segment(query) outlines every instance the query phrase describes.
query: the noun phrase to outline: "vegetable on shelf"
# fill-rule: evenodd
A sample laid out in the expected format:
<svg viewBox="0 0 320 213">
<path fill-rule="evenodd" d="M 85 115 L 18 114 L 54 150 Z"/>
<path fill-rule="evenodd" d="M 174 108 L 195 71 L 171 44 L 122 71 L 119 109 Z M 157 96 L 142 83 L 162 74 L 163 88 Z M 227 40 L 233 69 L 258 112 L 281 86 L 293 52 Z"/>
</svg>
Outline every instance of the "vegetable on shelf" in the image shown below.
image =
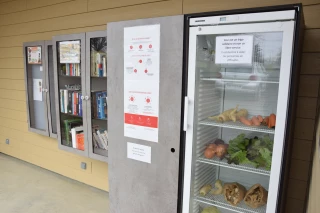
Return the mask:
<svg viewBox="0 0 320 213">
<path fill-rule="evenodd" d="M 234 139 L 229 141 L 228 154 L 226 157 L 229 164 L 233 163 L 238 165 L 239 164 L 247 164 L 251 165 L 255 167 L 264 167 L 268 170 L 271 170 L 272 152 L 273 146 L 273 142 L 268 136 L 260 137 L 262 138 L 255 137 L 250 139 L 245 137 L 245 134 L 240 134 Z"/>
<path fill-rule="evenodd" d="M 223 185 L 221 181 L 222 180 L 216 180 L 215 185 L 214 184 L 215 188 L 213 190 L 212 188 L 211 194 L 215 195 L 222 194 L 223 192 Z"/>
<path fill-rule="evenodd" d="M 274 128 L 276 124 L 276 115 L 274 114 L 270 114 L 268 123 L 268 127 L 270 128 Z"/>
<path fill-rule="evenodd" d="M 220 158 L 221 159 L 223 159 L 226 154 L 227 154 L 228 144 L 225 144 L 223 140 L 219 139 L 216 139 L 215 142 L 208 145 L 204 152 L 204 156 L 209 159 L 211 159 L 216 156 Z"/>
<path fill-rule="evenodd" d="M 236 108 L 231 109 L 227 110 L 220 114 L 216 116 L 212 116 L 208 118 L 214 120 L 218 122 L 222 122 L 231 121 L 231 120 L 235 122 L 236 120 L 236 115 L 238 107 L 237 105 Z"/>
<path fill-rule="evenodd" d="M 249 207 L 254 208 L 258 208 L 264 205 L 266 205 L 267 201 L 268 193 L 260 184 L 255 184 L 248 190 L 245 196 L 244 201 Z"/>
<path fill-rule="evenodd" d="M 201 196 L 205 196 L 211 191 L 212 187 L 210 184 L 207 184 L 205 185 L 201 188 L 199 193 Z"/>
<path fill-rule="evenodd" d="M 217 207 L 213 206 L 205 208 L 204 208 L 201 213 L 220 213 L 220 212 Z"/>
<path fill-rule="evenodd" d="M 227 202 L 234 206 L 236 206 L 244 199 L 246 192 L 246 191 L 245 187 L 238 183 L 227 183 L 225 184 L 224 185 L 224 197 Z"/>
</svg>

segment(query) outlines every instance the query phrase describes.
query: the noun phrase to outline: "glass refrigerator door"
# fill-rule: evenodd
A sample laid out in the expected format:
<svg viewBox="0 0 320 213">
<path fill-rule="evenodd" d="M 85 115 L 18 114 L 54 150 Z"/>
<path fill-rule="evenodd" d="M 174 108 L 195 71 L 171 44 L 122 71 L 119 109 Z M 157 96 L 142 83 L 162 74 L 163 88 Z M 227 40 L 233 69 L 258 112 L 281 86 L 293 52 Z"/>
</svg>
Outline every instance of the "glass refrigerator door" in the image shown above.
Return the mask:
<svg viewBox="0 0 320 213">
<path fill-rule="evenodd" d="M 293 20 L 279 23 L 262 23 L 216 26 L 190 27 L 188 78 L 188 93 L 186 100 L 189 109 L 187 115 L 185 175 L 184 180 L 183 213 L 215 213 L 219 212 L 274 213 L 277 205 L 279 180 L 280 176 L 286 123 L 288 94 L 291 71 L 291 61 L 294 25 Z"/>
</svg>

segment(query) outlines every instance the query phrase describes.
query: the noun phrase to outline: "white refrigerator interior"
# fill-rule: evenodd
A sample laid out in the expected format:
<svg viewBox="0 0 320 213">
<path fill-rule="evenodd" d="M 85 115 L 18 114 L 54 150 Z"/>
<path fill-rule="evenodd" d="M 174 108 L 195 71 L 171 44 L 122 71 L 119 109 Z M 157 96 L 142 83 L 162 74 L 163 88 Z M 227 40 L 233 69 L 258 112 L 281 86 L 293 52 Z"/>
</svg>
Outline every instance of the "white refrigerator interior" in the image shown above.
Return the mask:
<svg viewBox="0 0 320 213">
<path fill-rule="evenodd" d="M 195 18 L 190 20 L 189 33 L 188 76 L 188 91 L 185 100 L 186 104 L 184 129 L 186 133 L 186 142 L 183 205 L 183 213 L 227 213 L 231 212 L 246 213 L 272 213 L 276 212 L 284 146 L 290 85 L 295 19 L 295 11 L 289 11 Z"/>
</svg>

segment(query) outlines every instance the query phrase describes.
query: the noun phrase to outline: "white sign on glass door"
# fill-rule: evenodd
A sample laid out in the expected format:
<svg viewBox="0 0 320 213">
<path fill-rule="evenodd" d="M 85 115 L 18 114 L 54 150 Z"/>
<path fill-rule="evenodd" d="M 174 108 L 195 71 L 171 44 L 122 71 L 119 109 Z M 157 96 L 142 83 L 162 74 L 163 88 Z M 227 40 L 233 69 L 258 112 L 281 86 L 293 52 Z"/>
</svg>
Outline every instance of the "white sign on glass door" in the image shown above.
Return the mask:
<svg viewBox="0 0 320 213">
<path fill-rule="evenodd" d="M 253 44 L 253 36 L 251 35 L 247 35 L 243 36 L 220 36 L 216 37 L 216 54 L 215 63 L 218 64 L 252 64 Z"/>
<path fill-rule="evenodd" d="M 127 145 L 127 156 L 130 160 L 131 159 L 148 163 L 150 164 L 151 162 L 151 148 L 150 146 L 146 146 L 138 144 L 128 142 Z"/>
</svg>

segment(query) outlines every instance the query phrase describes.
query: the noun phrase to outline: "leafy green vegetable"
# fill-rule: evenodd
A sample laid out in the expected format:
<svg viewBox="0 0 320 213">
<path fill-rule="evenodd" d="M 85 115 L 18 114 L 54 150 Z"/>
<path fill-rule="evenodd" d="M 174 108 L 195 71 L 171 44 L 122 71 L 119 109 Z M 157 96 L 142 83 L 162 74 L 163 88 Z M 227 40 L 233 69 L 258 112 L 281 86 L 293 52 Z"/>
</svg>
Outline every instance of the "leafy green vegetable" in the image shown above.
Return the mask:
<svg viewBox="0 0 320 213">
<path fill-rule="evenodd" d="M 233 154 L 239 151 L 245 151 L 250 142 L 248 138 L 245 138 L 245 134 L 240 134 L 234 139 L 229 141 L 228 154 Z"/>
<path fill-rule="evenodd" d="M 266 167 L 267 171 L 271 169 L 273 142 L 267 135 L 261 138 L 256 137 L 249 139 L 245 138 L 245 134 L 240 134 L 234 139 L 229 141 L 228 155 L 227 158 L 229 164 L 233 163 L 238 164 L 250 164 L 256 167 Z"/>
<path fill-rule="evenodd" d="M 220 213 L 220 212 L 217 207 L 213 206 L 211 207 L 204 208 L 202 212 L 200 213 Z"/>
</svg>

